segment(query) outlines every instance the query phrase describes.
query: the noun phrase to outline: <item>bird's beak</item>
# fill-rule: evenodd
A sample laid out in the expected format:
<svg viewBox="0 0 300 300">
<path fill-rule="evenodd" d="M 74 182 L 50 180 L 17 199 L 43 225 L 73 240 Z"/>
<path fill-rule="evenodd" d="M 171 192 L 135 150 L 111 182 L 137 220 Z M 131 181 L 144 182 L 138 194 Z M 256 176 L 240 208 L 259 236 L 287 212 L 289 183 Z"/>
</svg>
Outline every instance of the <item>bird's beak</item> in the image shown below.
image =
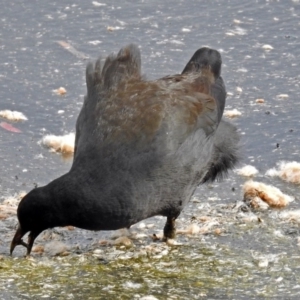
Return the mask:
<svg viewBox="0 0 300 300">
<path fill-rule="evenodd" d="M 28 236 L 28 243 L 25 243 L 22 239 L 22 237 L 29 231 L 24 231 L 20 225 L 20 223 L 13 239 L 11 243 L 10 252 L 10 254 L 11 256 L 14 250 L 17 245 L 23 245 L 27 250 L 26 256 L 28 256 L 30 255 L 33 244 L 36 238 L 40 233 L 43 230 L 35 231 L 31 231 Z"/>
<path fill-rule="evenodd" d="M 19 224 L 18 228 L 11 243 L 10 250 L 10 254 L 11 256 L 14 250 L 17 245 L 22 245 L 28 249 L 28 245 L 22 240 L 22 238 L 26 233 Z"/>
</svg>

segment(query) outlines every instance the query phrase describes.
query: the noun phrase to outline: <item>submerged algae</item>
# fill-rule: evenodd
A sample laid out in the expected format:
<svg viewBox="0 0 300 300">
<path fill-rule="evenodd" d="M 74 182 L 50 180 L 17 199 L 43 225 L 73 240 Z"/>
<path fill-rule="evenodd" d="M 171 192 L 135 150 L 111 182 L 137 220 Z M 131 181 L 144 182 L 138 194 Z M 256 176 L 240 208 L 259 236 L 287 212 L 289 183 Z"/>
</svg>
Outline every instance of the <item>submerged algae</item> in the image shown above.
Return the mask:
<svg viewBox="0 0 300 300">
<path fill-rule="evenodd" d="M 265 298 L 283 295 L 288 296 L 292 290 L 294 298 L 300 294 L 300 286 L 292 284 L 300 280 L 300 273 L 292 271 L 291 266 L 300 265 L 300 256 L 289 257 L 282 253 L 273 257 L 261 255 L 251 255 L 248 251 L 232 249 L 225 245 L 215 244 L 209 246 L 200 244 L 191 246 L 172 247 L 167 255 L 157 258 L 152 255 L 142 255 L 135 257 L 120 257 L 120 252 L 114 247 L 106 247 L 102 259 L 90 253 L 63 257 L 27 259 L 21 258 L 3 258 L 0 263 L 0 291 L 12 292 L 18 298 L 10 297 L 13 299 L 116 299 L 116 295 L 121 299 L 138 299 L 146 295 L 151 295 L 159 299 L 248 299 L 261 297 Z M 103 257 L 115 251 L 117 253 L 114 259 L 106 261 Z M 259 264 L 264 258 L 268 261 L 267 265 Z"/>
</svg>

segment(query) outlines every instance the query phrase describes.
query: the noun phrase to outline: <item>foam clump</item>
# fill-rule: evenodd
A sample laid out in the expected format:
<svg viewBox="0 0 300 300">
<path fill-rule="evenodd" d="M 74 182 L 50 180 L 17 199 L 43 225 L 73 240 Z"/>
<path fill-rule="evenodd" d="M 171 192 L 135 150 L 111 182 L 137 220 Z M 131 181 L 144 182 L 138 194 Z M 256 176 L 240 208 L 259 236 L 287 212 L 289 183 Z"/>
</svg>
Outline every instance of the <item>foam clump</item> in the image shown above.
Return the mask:
<svg viewBox="0 0 300 300">
<path fill-rule="evenodd" d="M 62 242 L 58 241 L 52 241 L 48 243 L 47 243 L 44 248 L 43 251 L 47 252 L 49 255 L 54 256 L 61 255 L 68 250 L 68 246 Z"/>
<path fill-rule="evenodd" d="M 192 235 L 200 233 L 200 227 L 196 224 L 193 223 L 191 224 L 185 229 L 177 230 L 177 233 L 180 234 L 185 234 Z"/>
<path fill-rule="evenodd" d="M 66 90 L 64 87 L 60 87 L 57 89 L 53 90 L 53 92 L 59 95 L 65 95 L 67 91 Z"/>
<path fill-rule="evenodd" d="M 263 210 L 269 207 L 276 208 L 282 208 L 288 205 L 294 198 L 281 192 L 279 189 L 271 185 L 267 185 L 263 183 L 250 180 L 245 183 L 243 187 L 244 197 L 244 201 L 248 205 L 255 209 L 259 209 Z"/>
<path fill-rule="evenodd" d="M 283 161 L 278 164 L 278 169 L 274 168 L 270 169 L 266 172 L 266 175 L 269 176 L 273 177 L 277 176 L 284 180 L 288 182 L 299 184 L 300 184 L 300 163 L 299 163 L 295 161 L 291 162 L 287 162 Z"/>
<path fill-rule="evenodd" d="M 3 205 L 12 206 L 17 206 L 22 198 L 26 195 L 26 192 L 22 191 L 17 194 L 16 194 L 6 197 L 2 203 Z"/>
<path fill-rule="evenodd" d="M 74 153 L 75 137 L 75 133 L 69 133 L 69 134 L 61 136 L 51 135 L 47 135 L 42 138 L 41 143 L 44 147 L 50 148 L 51 151 L 55 152 L 59 152 L 63 153 L 68 154 Z"/>
<path fill-rule="evenodd" d="M 280 219 L 284 220 L 289 222 L 300 223 L 300 211 L 299 209 L 297 210 L 292 210 L 283 212 L 279 215 Z"/>
<path fill-rule="evenodd" d="M 201 234 L 206 234 L 209 232 L 211 232 L 213 227 L 220 224 L 219 223 L 219 222 L 213 219 L 206 219 L 208 220 L 204 221 L 204 225 L 200 227 L 197 224 L 193 223 L 187 226 L 187 228 L 183 229 L 179 229 L 175 232 L 178 234 L 192 235 Z"/>
<path fill-rule="evenodd" d="M 257 175 L 259 172 L 255 167 L 250 165 L 247 165 L 241 168 L 236 170 L 236 173 L 242 176 L 249 177 L 251 177 Z"/>
<path fill-rule="evenodd" d="M 242 115 L 242 113 L 236 109 L 232 109 L 234 110 L 225 110 L 224 112 L 224 116 L 230 118 L 234 118 Z"/>
<path fill-rule="evenodd" d="M 20 193 L 8 196 L 4 198 L 0 205 L 0 220 L 3 220 L 7 218 L 12 215 L 14 215 L 16 214 L 18 205 L 20 201 L 26 194 L 26 193 L 22 191 Z"/>
<path fill-rule="evenodd" d="M 148 296 L 144 296 L 139 299 L 141 300 L 157 300 L 159 299 L 151 295 L 146 295 Z"/>
<path fill-rule="evenodd" d="M 8 120 L 15 121 L 24 121 L 29 119 L 21 112 L 8 110 L 1 110 L 0 113 L 0 117 L 4 118 Z"/>
</svg>

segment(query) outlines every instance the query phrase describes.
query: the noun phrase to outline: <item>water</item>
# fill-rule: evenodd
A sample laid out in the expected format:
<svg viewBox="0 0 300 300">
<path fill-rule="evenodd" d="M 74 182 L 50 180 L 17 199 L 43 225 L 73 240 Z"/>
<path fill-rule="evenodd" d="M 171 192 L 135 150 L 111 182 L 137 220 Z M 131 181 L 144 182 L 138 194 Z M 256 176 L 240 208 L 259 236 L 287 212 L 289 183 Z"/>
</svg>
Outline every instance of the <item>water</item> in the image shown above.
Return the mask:
<svg viewBox="0 0 300 300">
<path fill-rule="evenodd" d="M 0 110 L 9 109 L 23 112 L 30 120 L 13 124 L 23 132 L 13 133 L 0 128 L 0 149 L 1 167 L 0 188 L 3 199 L 12 194 L 30 190 L 36 185 L 41 186 L 69 170 L 71 162 L 37 144 L 46 133 L 60 135 L 73 131 L 85 91 L 85 56 L 93 60 L 100 55 L 104 57 L 129 43 L 136 43 L 141 47 L 143 70 L 149 79 L 180 72 L 195 50 L 205 45 L 218 49 L 223 57 L 223 76 L 229 93 L 226 109 L 239 109 L 243 115 L 233 120 L 242 133 L 243 163 L 254 165 L 260 172 L 256 180 L 276 186 L 296 199 L 287 209 L 299 209 L 299 186 L 263 175 L 280 160 L 299 161 L 300 130 L 298 93 L 300 80 L 298 61 L 300 54 L 299 43 L 300 1 L 187 1 L 93 1 L 20 1 L 2 2 L 0 41 Z M 199 187 L 195 194 L 199 202 L 192 202 L 181 215 L 177 228 L 184 228 L 194 221 L 202 228 L 205 224 L 202 217 L 209 217 L 217 223 L 203 233 L 191 236 L 179 235 L 177 241 L 183 245 L 169 246 L 153 242 L 149 236 L 162 230 L 164 220 L 158 217 L 144 222 L 149 227 L 137 226 L 133 229 L 136 233 L 132 248 L 121 245 L 99 245 L 99 240 L 109 239 L 113 233 L 59 229 L 38 239 L 37 244 L 45 245 L 50 239 L 63 241 L 68 247 L 64 257 L 53 257 L 46 252 L 43 256 L 34 255 L 32 260 L 22 259 L 24 249 L 16 249 L 16 259 L 8 256 L 9 244 L 14 232 L 16 216 L 0 221 L 0 269 L 0 289 L 3 299 L 118 299 L 138 299 L 148 295 L 161 299 L 263 299 L 267 298 L 298 299 L 300 291 L 299 269 L 298 222 L 285 222 L 278 218 L 278 211 L 256 213 L 262 221 L 246 222 L 242 213 L 233 206 L 242 198 L 241 186 L 245 179 L 232 172 L 227 180 L 210 186 Z M 58 41 L 68 42 L 80 53 L 76 56 L 60 45 Z M 67 94 L 59 97 L 53 91 L 61 86 L 66 88 Z M 266 102 L 260 105 L 254 101 L 262 97 Z M 288 98 L 278 97 L 287 93 Z"/>
</svg>

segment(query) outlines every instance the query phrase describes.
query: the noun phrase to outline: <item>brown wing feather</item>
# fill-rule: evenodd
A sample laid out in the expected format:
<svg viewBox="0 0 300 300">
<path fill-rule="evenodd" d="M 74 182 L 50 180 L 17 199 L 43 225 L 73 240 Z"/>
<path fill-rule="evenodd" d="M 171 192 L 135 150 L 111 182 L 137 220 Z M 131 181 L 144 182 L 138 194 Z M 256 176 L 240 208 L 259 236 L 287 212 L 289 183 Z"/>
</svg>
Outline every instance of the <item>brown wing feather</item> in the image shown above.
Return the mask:
<svg viewBox="0 0 300 300">
<path fill-rule="evenodd" d="M 189 134 L 197 129 L 201 128 L 205 131 L 207 135 L 211 134 L 217 126 L 216 103 L 213 97 L 209 94 L 210 88 L 213 78 L 209 72 L 205 72 L 164 78 L 160 80 L 147 82 L 140 80 L 133 80 L 123 81 L 122 86 L 115 90 L 108 93 L 106 101 L 98 103 L 99 120 L 98 127 L 104 135 L 104 141 L 109 142 L 117 141 L 124 143 L 137 142 L 140 138 L 144 142 L 153 140 L 158 133 L 162 135 L 162 130 L 168 130 L 168 134 L 175 134 L 174 138 L 179 139 L 179 144 Z M 169 124 L 169 128 L 165 129 L 165 124 Z"/>
<path fill-rule="evenodd" d="M 199 129 L 203 130 L 207 136 L 211 134 L 216 130 L 218 123 L 216 102 L 210 93 L 211 86 L 214 82 L 214 76 L 208 67 L 194 72 L 189 72 L 179 75 L 169 76 L 153 81 L 145 81 L 141 78 L 140 71 L 141 62 L 139 49 L 133 45 L 129 45 L 120 50 L 117 56 L 109 56 L 106 61 L 101 72 L 100 60 L 98 60 L 95 67 L 88 65 L 87 70 L 87 80 L 88 94 L 77 122 L 75 149 L 77 150 L 83 125 L 86 131 L 85 136 L 91 139 L 91 130 L 101 145 L 115 143 L 119 144 L 136 143 L 147 148 L 157 136 L 167 136 L 179 145 L 191 134 Z M 89 98 L 97 99 L 96 104 Z M 93 93 L 97 93 L 98 97 L 93 97 Z"/>
</svg>

